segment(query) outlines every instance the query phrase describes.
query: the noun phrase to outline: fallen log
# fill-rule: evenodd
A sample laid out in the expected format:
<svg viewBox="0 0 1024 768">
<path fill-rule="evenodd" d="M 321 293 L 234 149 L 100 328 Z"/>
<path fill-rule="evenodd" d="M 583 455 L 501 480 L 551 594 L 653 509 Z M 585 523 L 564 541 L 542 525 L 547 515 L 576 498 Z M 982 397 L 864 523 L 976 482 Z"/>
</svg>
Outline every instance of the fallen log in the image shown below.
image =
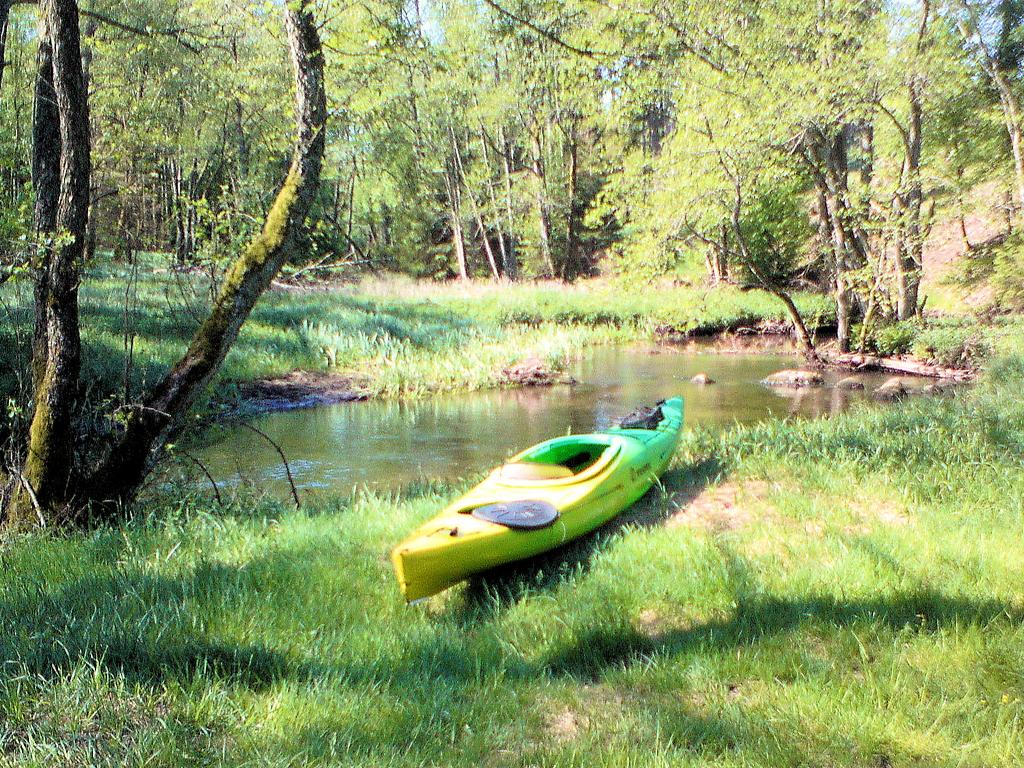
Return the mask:
<svg viewBox="0 0 1024 768">
<path fill-rule="evenodd" d="M 976 371 L 969 369 L 945 367 L 907 359 L 852 353 L 829 356 L 824 363 L 831 367 L 850 370 L 879 370 L 909 375 L 963 382 L 973 381 L 977 375 Z"/>
</svg>

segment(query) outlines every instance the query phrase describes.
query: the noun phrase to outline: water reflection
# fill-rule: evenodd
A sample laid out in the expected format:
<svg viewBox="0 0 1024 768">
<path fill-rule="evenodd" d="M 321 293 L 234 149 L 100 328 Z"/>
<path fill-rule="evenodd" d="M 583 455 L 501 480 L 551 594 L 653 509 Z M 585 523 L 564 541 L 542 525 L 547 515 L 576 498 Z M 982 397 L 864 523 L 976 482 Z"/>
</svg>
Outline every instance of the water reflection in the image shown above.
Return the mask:
<svg viewBox="0 0 1024 768">
<path fill-rule="evenodd" d="M 793 357 L 764 354 L 698 354 L 656 350 L 604 348 L 580 362 L 574 372 L 578 385 L 443 395 L 414 402 L 375 401 L 264 415 L 253 422 L 279 444 L 291 462 L 293 474 L 300 488 L 347 492 L 356 484 L 390 488 L 425 479 L 452 479 L 472 475 L 498 463 L 514 452 L 549 437 L 606 427 L 637 406 L 682 393 L 686 401 L 686 424 L 721 428 L 766 418 L 817 417 L 839 412 L 867 394 L 828 387 L 796 390 L 770 389 L 758 383 L 768 374 L 794 364 Z M 274 449 L 248 430 L 228 426 L 211 433 L 208 445 L 194 452 L 218 480 L 228 483 L 250 482 L 280 495 L 288 493 L 283 468 Z M 706 386 L 690 385 L 690 379 L 700 371 L 708 374 L 718 383 Z M 840 376 L 826 375 L 829 385 Z"/>
</svg>

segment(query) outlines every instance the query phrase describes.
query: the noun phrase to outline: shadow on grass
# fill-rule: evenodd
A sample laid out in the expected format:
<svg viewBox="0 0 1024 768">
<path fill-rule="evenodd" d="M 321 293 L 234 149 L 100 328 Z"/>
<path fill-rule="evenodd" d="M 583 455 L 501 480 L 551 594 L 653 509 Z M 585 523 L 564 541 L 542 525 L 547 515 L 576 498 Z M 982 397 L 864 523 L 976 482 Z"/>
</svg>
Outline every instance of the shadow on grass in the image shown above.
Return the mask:
<svg viewBox="0 0 1024 768">
<path fill-rule="evenodd" d="M 646 633 L 630 626 L 607 629 L 596 627 L 576 638 L 573 643 L 557 649 L 544 660 L 542 667 L 547 673 L 596 680 L 605 670 L 626 668 L 637 663 L 647 663 L 653 658 L 691 653 L 714 653 L 753 645 L 763 640 L 811 625 L 839 628 L 870 625 L 895 631 L 934 632 L 944 627 L 972 623 L 984 624 L 1001 619 L 1020 625 L 1024 615 L 1018 607 L 999 601 L 976 601 L 945 595 L 930 589 L 860 600 L 843 600 L 828 594 L 797 599 L 763 596 L 740 600 L 731 618 L 699 624 L 686 628 L 674 628 Z"/>
<path fill-rule="evenodd" d="M 585 574 L 604 551 L 617 538 L 636 528 L 651 528 L 661 525 L 671 516 L 694 500 L 705 488 L 719 477 L 723 466 L 715 459 L 708 459 L 690 467 L 669 470 L 639 501 L 599 528 L 555 550 L 493 570 L 470 580 L 463 605 L 459 609 L 461 619 L 469 623 L 485 620 L 496 612 L 514 604 L 533 592 L 554 590 L 563 583 Z"/>
<path fill-rule="evenodd" d="M 40 581 L 30 590 L 23 590 L 20 598 L 0 603 L 0 664 L 17 664 L 30 673 L 46 677 L 62 674 L 83 662 L 119 673 L 135 682 L 155 684 L 170 680 L 217 679 L 259 690 L 290 673 L 285 655 L 265 645 L 207 637 L 202 625 L 214 618 L 202 608 L 221 607 L 226 594 L 237 593 L 247 580 L 239 568 L 206 564 L 178 578 L 137 573 L 85 577 L 50 593 Z"/>
<path fill-rule="evenodd" d="M 271 554 L 240 566 L 205 563 L 171 576 L 112 566 L 118 555 L 111 553 L 102 575 L 89 575 L 52 588 L 41 574 L 0 594 L 0 666 L 50 679 L 85 665 L 105 669 L 142 684 L 158 686 L 170 681 L 218 683 L 260 690 L 284 680 L 317 686 L 332 679 L 341 685 L 368 684 L 388 695 L 407 696 L 414 689 L 424 708 L 439 691 L 456 698 L 460 690 L 478 687 L 482 678 L 532 680 L 549 675 L 596 681 L 605 673 L 667 657 L 729 653 L 805 627 L 832 629 L 864 626 L 896 632 L 930 633 L 945 627 L 999 622 L 1020 625 L 1024 619 L 1021 607 L 998 601 L 976 601 L 925 588 L 852 600 L 827 593 L 794 598 L 765 594 L 743 560 L 722 547 L 737 606 L 730 616 L 693 625 L 638 628 L 627 619 L 606 625 L 585 614 L 564 617 L 577 627 L 539 656 L 510 653 L 500 641 L 500 625 L 486 626 L 495 609 L 466 607 L 442 622 L 421 621 L 415 613 L 368 614 L 343 591 L 347 580 L 338 581 L 340 593 L 331 605 L 300 595 L 301 588 L 338 570 L 338 551 L 320 542 Z M 308 646 L 286 627 L 316 628 L 341 633 L 369 631 L 379 633 L 371 645 L 349 653 L 344 642 L 325 655 L 315 640 Z M 536 578 L 528 572 L 512 579 L 512 596 L 536 589 Z M 587 554 L 599 553 L 601 536 L 577 552 L 573 567 L 588 568 Z M 393 643 L 394 633 L 403 633 L 403 643 Z M 527 581 L 527 588 L 516 588 L 516 578 Z M 557 575 L 545 583 L 559 584 Z"/>
</svg>

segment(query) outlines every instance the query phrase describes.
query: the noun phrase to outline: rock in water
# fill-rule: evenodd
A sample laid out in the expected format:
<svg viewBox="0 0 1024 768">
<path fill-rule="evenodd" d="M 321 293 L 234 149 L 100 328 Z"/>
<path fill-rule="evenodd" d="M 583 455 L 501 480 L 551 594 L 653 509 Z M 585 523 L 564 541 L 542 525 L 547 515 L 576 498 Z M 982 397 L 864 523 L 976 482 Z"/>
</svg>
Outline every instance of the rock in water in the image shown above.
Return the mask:
<svg viewBox="0 0 1024 768">
<path fill-rule="evenodd" d="M 865 390 L 865 385 L 861 380 L 855 377 L 848 377 L 841 380 L 836 384 L 836 388 L 843 390 Z"/>
<path fill-rule="evenodd" d="M 873 392 L 873 397 L 880 400 L 894 400 L 902 398 L 908 394 L 908 390 L 901 379 L 895 377 L 889 379 Z"/>
<path fill-rule="evenodd" d="M 824 384 L 823 376 L 819 372 L 799 369 L 787 369 L 772 374 L 765 378 L 761 383 L 768 386 L 787 387 L 807 387 L 820 386 Z"/>
<path fill-rule="evenodd" d="M 697 385 L 708 385 L 716 383 L 714 379 L 707 374 L 702 372 L 696 375 L 691 379 L 691 383 Z"/>
<path fill-rule="evenodd" d="M 924 387 L 921 391 L 924 394 L 936 395 L 947 394 L 953 392 L 956 386 L 953 382 L 940 380 Z"/>
<path fill-rule="evenodd" d="M 663 413 L 659 405 L 653 408 L 645 406 L 641 406 L 622 419 L 619 426 L 624 429 L 642 429 L 653 430 L 659 425 L 663 418 Z"/>
</svg>

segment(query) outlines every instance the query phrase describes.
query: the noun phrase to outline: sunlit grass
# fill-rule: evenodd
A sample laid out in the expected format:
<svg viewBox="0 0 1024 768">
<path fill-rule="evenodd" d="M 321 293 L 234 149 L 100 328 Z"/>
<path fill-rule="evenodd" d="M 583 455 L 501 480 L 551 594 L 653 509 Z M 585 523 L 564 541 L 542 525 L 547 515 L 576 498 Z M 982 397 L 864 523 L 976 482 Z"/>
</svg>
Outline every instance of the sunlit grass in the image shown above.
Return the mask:
<svg viewBox="0 0 1024 768">
<path fill-rule="evenodd" d="M 971 392 L 883 409 L 865 406 L 828 421 L 782 422 L 686 436 L 674 466 L 632 525 L 605 530 L 550 558 L 455 589 L 413 609 L 402 604 L 386 555 L 401 536 L 462 490 L 460 485 L 421 485 L 395 495 L 357 494 L 352 500 L 325 501 L 297 512 L 276 502 L 240 497 L 219 509 L 198 489 L 150 499 L 143 517 L 122 530 L 21 538 L 3 545 L 0 579 L 0 760 L 19 765 L 402 766 L 882 766 L 1017 766 L 1024 760 L 1024 553 L 1024 404 L 1018 396 L 1024 373 L 1019 333 L 1002 345 L 1019 353 L 994 363 L 985 381 Z"/>
</svg>

